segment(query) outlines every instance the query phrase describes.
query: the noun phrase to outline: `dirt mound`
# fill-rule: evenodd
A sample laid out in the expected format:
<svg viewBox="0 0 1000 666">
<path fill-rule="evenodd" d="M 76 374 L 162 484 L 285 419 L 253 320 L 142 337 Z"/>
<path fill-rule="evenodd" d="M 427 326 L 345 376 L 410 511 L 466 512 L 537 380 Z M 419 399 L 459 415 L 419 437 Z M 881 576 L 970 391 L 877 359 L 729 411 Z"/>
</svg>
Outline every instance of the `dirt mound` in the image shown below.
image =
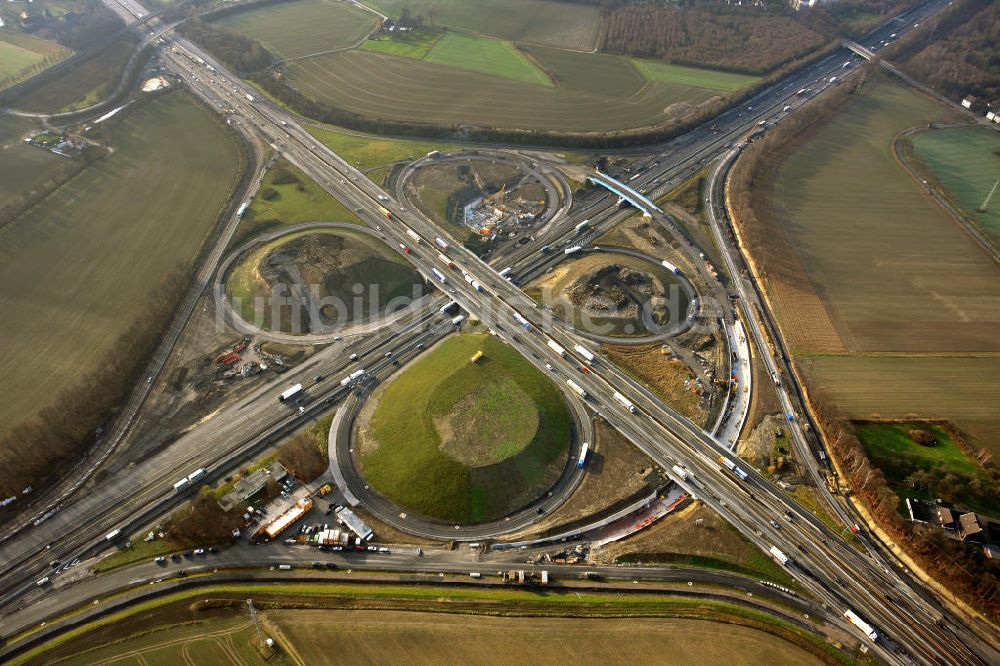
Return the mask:
<svg viewBox="0 0 1000 666">
<path fill-rule="evenodd" d="M 595 316 L 613 316 L 623 318 L 639 318 L 644 308 L 648 310 L 654 322 L 660 324 L 666 321 L 670 315 L 663 283 L 652 274 L 629 266 L 611 264 L 597 267 L 580 276 L 566 291 L 566 297 L 574 305 Z"/>
</svg>

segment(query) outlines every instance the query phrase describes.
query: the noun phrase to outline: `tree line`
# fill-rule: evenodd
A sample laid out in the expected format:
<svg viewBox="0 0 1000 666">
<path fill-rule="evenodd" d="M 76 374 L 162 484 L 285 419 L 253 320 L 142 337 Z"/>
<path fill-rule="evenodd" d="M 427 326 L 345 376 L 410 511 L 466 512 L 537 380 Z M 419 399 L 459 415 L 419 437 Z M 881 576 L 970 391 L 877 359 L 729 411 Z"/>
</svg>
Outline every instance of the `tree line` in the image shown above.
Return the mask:
<svg viewBox="0 0 1000 666">
<path fill-rule="evenodd" d="M 984 102 L 1000 102 L 1000 4 L 989 0 L 957 0 L 933 26 L 924 26 L 922 30 L 915 31 L 890 48 L 886 57 L 902 63 L 903 69 L 912 76 L 929 84 L 952 99 L 960 99 L 969 94 L 982 98 Z"/>
</svg>

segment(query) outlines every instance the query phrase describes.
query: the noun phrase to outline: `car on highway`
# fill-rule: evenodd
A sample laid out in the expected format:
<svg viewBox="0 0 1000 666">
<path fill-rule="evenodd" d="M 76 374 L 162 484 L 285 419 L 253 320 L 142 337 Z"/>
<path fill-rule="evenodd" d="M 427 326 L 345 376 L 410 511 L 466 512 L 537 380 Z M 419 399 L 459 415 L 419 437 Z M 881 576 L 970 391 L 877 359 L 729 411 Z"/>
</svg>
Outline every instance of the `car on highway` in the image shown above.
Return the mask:
<svg viewBox="0 0 1000 666">
<path fill-rule="evenodd" d="M 159 556 L 154 559 L 155 563 L 159 565 L 165 565 L 167 560 L 165 556 Z"/>
<path fill-rule="evenodd" d="M 193 551 L 194 556 L 201 556 L 205 555 L 206 552 L 204 548 L 198 548 Z"/>
</svg>

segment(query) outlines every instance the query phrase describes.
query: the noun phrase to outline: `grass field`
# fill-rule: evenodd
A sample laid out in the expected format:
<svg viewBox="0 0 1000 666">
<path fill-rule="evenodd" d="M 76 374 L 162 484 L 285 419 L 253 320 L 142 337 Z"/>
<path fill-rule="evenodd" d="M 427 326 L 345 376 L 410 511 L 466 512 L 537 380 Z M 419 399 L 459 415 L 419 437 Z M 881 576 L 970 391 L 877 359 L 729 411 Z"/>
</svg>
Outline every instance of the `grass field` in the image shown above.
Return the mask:
<svg viewBox="0 0 1000 666">
<path fill-rule="evenodd" d="M 189 265 L 213 229 L 219 212 L 236 183 L 240 158 L 239 145 L 210 114 L 181 93 L 164 96 L 138 108 L 117 128 L 113 154 L 92 166 L 5 229 L 0 241 L 0 354 L 19 361 L 8 365 L 5 375 L 10 389 L 0 404 L 0 422 L 9 427 L 30 416 L 77 377 L 90 371 L 134 318 L 144 311 L 145 301 L 169 271 Z"/>
<path fill-rule="evenodd" d="M 903 129 L 949 116 L 949 111 L 926 98 L 885 79 L 875 79 L 843 110 L 800 145 L 781 165 L 773 191 L 781 193 L 768 217 L 774 220 L 768 246 L 754 250 L 767 267 L 767 285 L 791 347 L 799 351 L 916 352 L 1000 351 L 1000 267 L 945 213 L 928 198 L 893 158 L 892 139 Z"/>
<path fill-rule="evenodd" d="M 306 125 L 307 130 L 318 140 L 359 169 L 367 169 L 403 160 L 410 160 L 435 150 L 445 151 L 461 147 L 456 144 L 447 144 L 428 141 L 390 139 L 378 137 L 358 136 Z"/>
<path fill-rule="evenodd" d="M 8 29 L 0 33 L 0 89 L 5 88 L 33 75 L 70 55 L 72 51 L 56 43 L 21 32 L 13 32 Z"/>
<path fill-rule="evenodd" d="M 363 224 L 356 213 L 339 202 L 298 169 L 289 163 L 282 161 L 266 173 L 262 184 L 255 195 L 236 231 L 231 246 L 236 247 L 258 233 L 284 226 L 313 221 L 335 221 Z M 281 181 L 295 179 L 291 182 L 274 182 Z"/>
<path fill-rule="evenodd" d="M 934 424 L 920 423 L 866 423 L 855 424 L 855 431 L 871 460 L 883 471 L 890 486 L 902 497 L 938 498 L 949 492 L 964 507 L 995 516 L 1000 508 L 1000 498 L 994 493 L 970 492 L 970 481 L 974 480 L 978 487 L 995 489 L 989 475 L 971 458 L 964 453 L 948 431 Z M 937 487 L 917 487 L 907 482 L 916 471 L 935 470 L 944 481 Z M 917 444 L 908 434 L 912 428 L 932 432 L 937 443 L 930 447 Z"/>
<path fill-rule="evenodd" d="M 911 419 L 950 420 L 967 435 L 973 445 L 987 448 L 1000 456 L 1000 414 L 995 406 L 1000 403 L 1000 354 L 978 355 L 818 355 L 801 358 L 797 361 L 812 391 L 830 397 L 850 418 L 859 420 Z"/>
<path fill-rule="evenodd" d="M 232 15 L 219 20 L 217 25 L 230 29 L 259 41 L 274 54 L 283 59 L 296 58 L 355 45 L 376 26 L 377 16 L 353 4 L 336 0 L 298 0 L 294 2 L 286 2 Z"/>
<path fill-rule="evenodd" d="M 490 75 L 512 80 L 538 84 L 544 86 L 553 86 L 549 78 L 509 42 L 499 40 L 471 37 L 454 33 L 448 33 L 436 42 L 424 59 L 427 62 Z"/>
<path fill-rule="evenodd" d="M 533 43 L 562 48 L 589 51 L 596 48 L 601 19 L 598 6 L 576 4 L 571 9 L 562 3 L 550 0 L 434 0 L 376 0 L 370 5 L 393 17 L 398 17 L 405 6 L 413 17 L 423 17 L 423 23 L 437 27 L 447 27 L 466 33 L 487 35 L 506 40 Z"/>
<path fill-rule="evenodd" d="M 622 71 L 622 64 L 614 65 L 604 56 L 584 54 L 558 57 L 562 78 L 569 82 L 563 87 L 555 88 L 535 82 L 505 78 L 431 62 L 360 49 L 329 54 L 287 64 L 288 82 L 307 96 L 362 115 L 377 118 L 451 125 L 458 124 L 573 131 L 600 131 L 644 127 L 653 123 L 663 123 L 686 116 L 699 104 L 723 92 L 707 88 L 664 82 L 651 82 L 631 92 L 637 76 L 631 72 L 622 86 L 614 73 Z M 591 60 L 600 79 L 588 82 Z M 631 93 L 627 98 L 615 96 L 623 92 Z M 601 81 L 615 81 L 602 88 Z M 484 44 L 497 44 L 489 40 L 479 40 Z"/>
<path fill-rule="evenodd" d="M 427 28 L 411 30 L 406 32 L 395 32 L 389 35 L 382 33 L 362 43 L 362 49 L 380 52 L 396 56 L 417 59 L 422 59 L 427 55 L 444 33 L 440 31 Z"/>
<path fill-rule="evenodd" d="M 652 81 L 669 83 L 729 92 L 735 91 L 757 82 L 760 77 L 700 68 L 689 67 L 654 61 L 636 59 L 632 61 L 647 80 Z"/>
<path fill-rule="evenodd" d="M 978 209 L 1000 177 L 1000 132 L 976 126 L 975 128 L 950 128 L 920 133 L 913 137 L 912 142 L 916 155 L 930 170 L 931 179 L 943 186 L 957 206 L 991 235 L 995 242 L 1000 242 L 1000 186 L 994 195 L 986 211 L 981 213 Z"/>
<path fill-rule="evenodd" d="M 560 391 L 517 352 L 489 335 L 462 335 L 445 340 L 388 384 L 379 398 L 366 429 L 362 426 L 361 462 L 363 474 L 372 487 L 410 510 L 430 517 L 457 522 L 480 521 L 500 517 L 532 501 L 557 480 L 568 457 L 571 420 Z M 480 349 L 485 356 L 475 365 L 468 359 Z"/>
<path fill-rule="evenodd" d="M 128 61 L 135 43 L 135 38 L 131 36 L 124 36 L 117 39 L 98 54 L 27 93 L 26 95 L 17 99 L 14 106 L 19 109 L 42 112 L 53 112 L 74 110 L 95 103 L 109 94 L 117 84 L 120 76 Z"/>
</svg>

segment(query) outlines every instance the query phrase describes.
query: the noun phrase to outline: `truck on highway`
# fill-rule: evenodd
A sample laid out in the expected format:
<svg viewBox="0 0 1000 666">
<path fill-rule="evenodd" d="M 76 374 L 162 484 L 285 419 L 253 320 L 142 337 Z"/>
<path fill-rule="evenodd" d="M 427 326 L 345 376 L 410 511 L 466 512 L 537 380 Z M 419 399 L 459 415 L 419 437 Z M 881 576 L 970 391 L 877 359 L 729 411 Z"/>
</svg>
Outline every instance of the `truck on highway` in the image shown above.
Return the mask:
<svg viewBox="0 0 1000 666">
<path fill-rule="evenodd" d="M 844 613 L 844 617 L 848 619 L 851 623 L 860 629 L 873 641 L 877 640 L 878 636 L 877 632 L 868 623 L 862 620 L 853 610 L 849 609 Z"/>
<path fill-rule="evenodd" d="M 341 380 L 340 385 L 346 387 L 353 381 L 359 378 L 365 374 L 365 369 L 359 369 L 346 376 Z"/>
<path fill-rule="evenodd" d="M 242 217 L 247 209 L 248 205 L 245 201 L 244 203 L 241 204 L 236 213 L 237 217 Z"/>
<path fill-rule="evenodd" d="M 573 391 L 583 398 L 587 398 L 588 396 L 587 392 L 580 386 L 571 379 L 567 379 L 566 383 Z"/>
<path fill-rule="evenodd" d="M 448 256 L 441 253 L 437 254 L 438 259 L 450 269 L 454 269 L 455 265 Z"/>
<path fill-rule="evenodd" d="M 510 275 L 512 268 L 513 267 L 508 267 L 498 272 L 500 273 L 497 274 L 502 278 L 509 280 L 510 280 L 509 274 Z"/>
<path fill-rule="evenodd" d="M 186 476 L 175 483 L 173 486 L 174 492 L 178 492 L 185 488 L 188 484 L 188 480 Z"/>
<path fill-rule="evenodd" d="M 733 472 L 736 476 L 742 480 L 747 480 L 749 475 L 744 471 L 731 460 L 728 458 L 723 456 L 719 456 L 718 460 L 728 469 Z"/>
<path fill-rule="evenodd" d="M 577 224 L 574 228 L 576 233 L 581 233 L 589 227 L 589 220 L 585 220 Z"/>
<path fill-rule="evenodd" d="M 589 443 L 585 442 L 582 445 L 580 454 L 579 455 L 577 463 L 578 468 L 582 468 L 585 466 L 587 457 L 589 452 Z"/>
<path fill-rule="evenodd" d="M 449 247 L 448 243 L 443 240 L 443 239 L 439 237 L 434 237 L 434 241 L 441 249 L 446 251 Z"/>
<path fill-rule="evenodd" d="M 458 313 L 460 308 L 459 304 L 455 301 L 451 301 L 440 309 L 440 312 L 453 315 Z"/>
<path fill-rule="evenodd" d="M 301 393 L 303 388 L 301 383 L 298 383 L 282 392 L 279 396 L 279 401 L 283 403 L 288 401 L 295 397 Z"/>
<path fill-rule="evenodd" d="M 117 538 L 122 534 L 122 530 L 117 528 L 111 531 L 112 532 L 107 533 L 105 537 L 106 541 L 113 541 Z"/>
<path fill-rule="evenodd" d="M 776 387 L 780 387 L 782 383 L 781 380 L 780 375 L 776 372 L 772 372 L 772 380 L 774 384 Z"/>
<path fill-rule="evenodd" d="M 420 244 L 421 240 L 420 236 L 415 232 L 411 229 L 406 229 L 406 234 L 413 240 L 415 244 Z"/>
<path fill-rule="evenodd" d="M 631 413 L 635 413 L 636 409 L 635 405 L 619 392 L 615 391 L 613 395 L 614 400 L 618 402 L 622 405 Z"/>
<path fill-rule="evenodd" d="M 473 280 L 470 281 L 471 286 L 477 291 L 479 292 L 483 292 L 484 290 L 481 284 L 477 281 L 473 279 Z"/>
<path fill-rule="evenodd" d="M 434 275 L 440 282 L 445 283 L 447 282 L 447 279 L 443 273 L 436 268 L 432 268 L 432 272 Z"/>
<path fill-rule="evenodd" d="M 781 550 L 774 546 L 771 546 L 769 550 L 771 554 L 779 563 L 783 565 L 787 565 L 789 559 Z"/>
<path fill-rule="evenodd" d="M 249 94 L 245 94 L 245 98 L 250 102 L 255 102 L 255 98 L 251 95 Z"/>
<path fill-rule="evenodd" d="M 566 353 L 565 349 L 553 340 L 549 339 L 547 341 L 547 346 L 560 356 L 565 357 Z"/>
<path fill-rule="evenodd" d="M 676 275 L 681 275 L 680 269 L 675 265 L 668 261 L 665 260 L 661 261 L 661 265 L 672 273 Z"/>
<path fill-rule="evenodd" d="M 672 465 L 672 471 L 683 481 L 687 481 L 689 478 L 689 474 L 686 469 L 679 465 Z"/>
<path fill-rule="evenodd" d="M 383 206 L 378 206 L 380 213 L 388 220 L 392 220 L 392 213 L 388 209 Z"/>
<path fill-rule="evenodd" d="M 513 315 L 513 319 L 523 328 L 526 330 L 531 330 L 530 324 L 520 313 L 516 312 Z"/>
<path fill-rule="evenodd" d="M 206 468 L 198 468 L 187 477 L 187 481 L 192 484 L 201 478 L 206 475 Z"/>
<path fill-rule="evenodd" d="M 453 325 L 457 326 L 461 325 L 464 320 L 464 315 L 458 315 L 454 317 L 451 319 Z"/>
<path fill-rule="evenodd" d="M 571 255 L 579 252 L 583 249 L 582 246 L 572 246 L 564 250 L 564 255 Z"/>
<path fill-rule="evenodd" d="M 585 362 L 592 364 L 596 357 L 594 354 L 580 344 L 574 345 L 574 350 L 581 356 L 587 361 Z"/>
</svg>

